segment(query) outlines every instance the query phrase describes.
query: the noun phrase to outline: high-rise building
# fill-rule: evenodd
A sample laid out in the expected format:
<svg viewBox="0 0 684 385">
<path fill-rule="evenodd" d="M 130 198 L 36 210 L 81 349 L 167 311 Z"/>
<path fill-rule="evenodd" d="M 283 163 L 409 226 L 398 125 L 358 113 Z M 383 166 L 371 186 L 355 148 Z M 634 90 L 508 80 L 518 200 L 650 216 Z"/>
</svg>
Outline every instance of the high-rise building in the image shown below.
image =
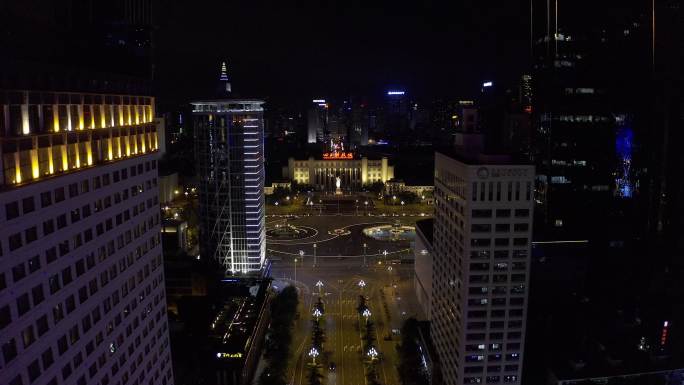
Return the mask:
<svg viewBox="0 0 684 385">
<path fill-rule="evenodd" d="M 318 143 L 325 143 L 327 140 L 329 135 L 328 124 L 328 105 L 325 99 L 315 99 L 312 101 L 313 105 L 307 110 L 307 142 L 311 144 Z"/>
<path fill-rule="evenodd" d="M 265 258 L 264 169 L 264 140 L 263 101 L 251 99 L 225 99 L 192 102 L 195 132 L 195 144 L 199 181 L 200 211 L 200 245 L 202 257 L 216 258 L 225 268 L 228 274 L 246 274 L 260 271 Z"/>
<path fill-rule="evenodd" d="M 1 351 L 0 378 L 8 384 L 172 383 L 160 236 L 160 214 L 158 201 L 157 158 L 158 139 L 154 120 L 154 97 L 135 95 L 18 91 L 0 91 L 0 142 L 2 146 L 0 177 L 0 257 L 0 339 Z"/>
<path fill-rule="evenodd" d="M 150 94 L 151 0 L 108 3 L 93 1 L 66 4 L 30 1 L 4 4 L 0 22 L 7 33 L 0 38 L 0 141 L 0 336 L 0 384 L 173 384 L 166 308 L 158 199 L 157 161 L 162 143 L 155 121 L 155 100 Z"/>
<path fill-rule="evenodd" d="M 510 157 L 459 152 L 437 152 L 435 158 L 435 196 L 436 212 L 433 232 L 432 253 L 432 303 L 430 307 L 431 335 L 438 353 L 445 384 L 520 383 L 523 357 L 532 223 L 534 166 L 512 161 Z M 469 139 L 460 143 L 471 143 Z"/>
</svg>

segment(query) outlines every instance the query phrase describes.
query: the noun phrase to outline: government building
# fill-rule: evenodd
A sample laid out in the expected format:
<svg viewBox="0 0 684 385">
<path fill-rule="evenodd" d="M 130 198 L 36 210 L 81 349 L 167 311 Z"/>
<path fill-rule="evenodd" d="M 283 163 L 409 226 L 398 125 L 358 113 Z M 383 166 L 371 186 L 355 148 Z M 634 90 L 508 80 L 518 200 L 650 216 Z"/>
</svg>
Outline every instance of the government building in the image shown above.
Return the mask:
<svg viewBox="0 0 684 385">
<path fill-rule="evenodd" d="M 345 193 L 360 191 L 364 185 L 380 182 L 384 183 L 394 178 L 394 167 L 390 165 L 386 157 L 377 160 L 369 159 L 365 157 L 357 157 L 353 152 L 329 152 L 323 154 L 320 159 L 310 158 L 303 160 L 289 158 L 287 167 L 284 167 L 283 176 L 301 185 L 310 185 L 321 191 L 332 192 L 336 190 L 337 177 L 340 181 L 340 189 Z"/>
</svg>

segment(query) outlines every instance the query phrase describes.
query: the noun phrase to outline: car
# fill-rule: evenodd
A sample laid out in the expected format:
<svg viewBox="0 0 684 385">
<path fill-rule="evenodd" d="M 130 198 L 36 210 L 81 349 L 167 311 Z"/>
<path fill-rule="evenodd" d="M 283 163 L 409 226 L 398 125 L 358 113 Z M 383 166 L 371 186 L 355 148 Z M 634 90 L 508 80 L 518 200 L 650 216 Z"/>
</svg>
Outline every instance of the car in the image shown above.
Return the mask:
<svg viewBox="0 0 684 385">
<path fill-rule="evenodd" d="M 334 372 L 335 372 L 336 368 L 336 364 L 334 362 L 330 362 L 329 365 L 329 371 Z"/>
</svg>

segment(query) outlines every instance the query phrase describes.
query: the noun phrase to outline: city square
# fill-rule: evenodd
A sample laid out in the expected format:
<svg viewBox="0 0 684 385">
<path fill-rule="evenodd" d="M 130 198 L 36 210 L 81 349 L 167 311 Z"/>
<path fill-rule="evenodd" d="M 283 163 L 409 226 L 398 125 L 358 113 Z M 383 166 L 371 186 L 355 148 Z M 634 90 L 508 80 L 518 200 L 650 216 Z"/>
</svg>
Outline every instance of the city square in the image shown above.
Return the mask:
<svg viewBox="0 0 684 385">
<path fill-rule="evenodd" d="M 418 217 L 403 217 L 396 219 L 380 216 L 326 215 L 291 218 L 268 217 L 267 228 L 284 223 L 294 226 L 315 229 L 315 234 L 304 239 L 281 241 L 267 239 L 268 253 L 273 256 L 272 269 L 273 286 L 295 284 L 299 290 L 301 300 L 299 309 L 300 317 L 296 322 L 289 376 L 293 384 L 307 384 L 306 373 L 307 365 L 311 365 L 310 317 L 315 302 L 321 298 L 326 308 L 322 315 L 327 340 L 318 360 L 327 384 L 362 384 L 367 381 L 364 366 L 369 353 L 363 349 L 360 327 L 369 319 L 376 327 L 375 346 L 379 362 L 378 379 L 385 384 L 399 384 L 398 372 L 399 358 L 396 347 L 400 339 L 398 333 L 407 317 L 425 318 L 416 302 L 413 286 L 412 244 L 407 240 L 379 240 L 363 234 L 363 229 L 381 226 L 397 227 L 397 223 L 412 225 Z M 358 309 L 359 296 L 368 297 L 368 318 L 360 315 Z M 313 244 L 317 245 L 314 259 Z M 343 230 L 336 235 L 335 230 Z"/>
</svg>

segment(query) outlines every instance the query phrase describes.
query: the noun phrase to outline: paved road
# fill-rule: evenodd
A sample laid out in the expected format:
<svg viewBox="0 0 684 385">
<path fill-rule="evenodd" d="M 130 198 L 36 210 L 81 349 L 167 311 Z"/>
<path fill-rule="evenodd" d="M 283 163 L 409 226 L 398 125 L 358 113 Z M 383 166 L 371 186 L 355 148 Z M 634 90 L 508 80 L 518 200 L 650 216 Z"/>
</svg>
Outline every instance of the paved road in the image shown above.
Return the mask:
<svg viewBox="0 0 684 385">
<path fill-rule="evenodd" d="M 320 279 L 324 285 L 320 293 L 325 303 L 325 316 L 326 340 L 323 353 L 318 359 L 328 385 L 366 385 L 363 361 L 363 343 L 359 325 L 363 326 L 365 319 L 359 317 L 357 310 L 359 295 L 363 294 L 369 297 L 368 305 L 372 313 L 371 319 L 376 327 L 376 346 L 383 358 L 378 365 L 379 381 L 387 385 L 398 385 L 396 344 L 401 337 L 395 336 L 387 342 L 383 337 L 391 334 L 391 329 L 399 329 L 404 319 L 412 315 L 418 315 L 412 288 L 413 265 L 381 265 L 375 263 L 362 268 L 360 258 L 348 258 L 343 260 L 333 259 L 319 259 L 317 267 L 312 267 L 313 261 L 307 259 L 303 265 L 297 263 L 297 282 L 301 295 L 300 317 L 295 328 L 293 343 L 294 349 L 291 376 L 293 385 L 307 385 L 307 364 L 312 360 L 307 354 L 310 348 L 311 318 L 312 305 L 320 294 L 314 284 Z M 273 262 L 273 278 L 294 279 L 294 257 Z M 333 374 L 327 369 L 330 362 L 336 362 L 336 370 Z M 385 312 L 382 301 L 383 291 L 387 302 L 389 315 Z M 366 284 L 362 291 L 358 284 L 362 279 Z M 386 269 L 392 266 L 391 272 Z"/>
</svg>

